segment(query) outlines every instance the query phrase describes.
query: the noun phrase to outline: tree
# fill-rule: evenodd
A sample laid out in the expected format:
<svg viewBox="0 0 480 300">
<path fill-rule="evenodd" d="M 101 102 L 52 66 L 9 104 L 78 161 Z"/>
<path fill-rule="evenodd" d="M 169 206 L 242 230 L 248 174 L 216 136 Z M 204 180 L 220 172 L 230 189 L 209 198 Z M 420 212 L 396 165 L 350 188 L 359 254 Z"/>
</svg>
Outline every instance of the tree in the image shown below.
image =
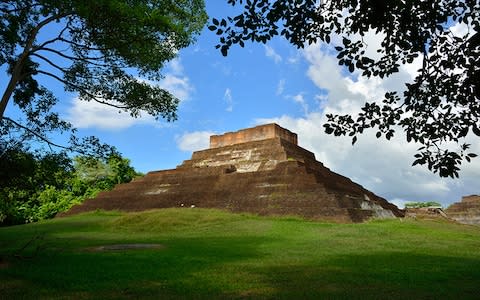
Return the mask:
<svg viewBox="0 0 480 300">
<path fill-rule="evenodd" d="M 434 201 L 431 201 L 427 202 L 409 202 L 405 204 L 405 208 L 418 208 L 435 207 L 441 207 L 443 206 L 439 203 Z"/>
<path fill-rule="evenodd" d="M 464 161 L 470 161 L 476 154 L 468 152 L 470 145 L 463 141 L 470 132 L 480 137 L 480 4 L 478 0 L 413 1 L 351 0 L 332 0 L 328 1 L 306 0 L 226 0 L 232 5 L 244 5 L 240 15 L 219 19 L 212 19 L 209 29 L 216 32 L 221 38 L 217 47 L 225 57 L 232 45 L 237 44 L 243 47 L 247 40 L 265 43 L 276 36 L 282 36 L 298 48 L 317 42 L 330 44 L 337 40 L 342 42 L 333 45 L 337 55 L 338 63 L 352 72 L 359 70 L 363 76 L 384 78 L 399 71 L 400 64 L 410 63 L 417 57 L 423 62 L 414 81 L 407 83 L 402 96 L 397 90 L 386 93 L 384 98 L 365 104 L 358 115 L 327 115 L 328 122 L 324 125 L 326 133 L 337 136 L 348 135 L 352 137 L 352 145 L 357 141 L 357 136 L 368 129 L 376 130 L 377 139 L 383 136 L 389 141 L 399 129 L 404 131 L 408 142 L 413 141 L 422 144 L 415 155 L 413 165 L 420 164 L 443 177 L 458 177 L 459 166 Z M 376 57 L 369 57 L 366 53 L 367 43 L 362 39 L 368 32 L 374 32 L 383 38 Z M 468 33 L 457 37 L 450 28 L 456 24 L 464 24 L 468 29 Z M 451 141 L 458 146 L 454 149 L 448 146 Z"/>
<path fill-rule="evenodd" d="M 110 153 L 107 158 L 95 158 L 91 156 L 78 156 L 72 159 L 64 152 L 52 153 L 44 153 L 40 151 L 33 152 L 23 147 L 19 147 L 15 149 L 10 149 L 5 153 L 0 161 L 0 225 L 7 225 L 20 224 L 54 217 L 58 213 L 64 211 L 88 198 L 93 198 L 101 191 L 112 189 L 116 184 L 129 182 L 141 174 L 136 172 L 134 168 L 130 166 L 130 161 L 122 156 L 117 152 Z"/>
<path fill-rule="evenodd" d="M 7 225 L 25 223 L 27 221 L 37 220 L 34 212 L 36 207 L 40 206 L 38 194 L 49 187 L 54 187 L 59 190 L 67 188 L 67 182 L 72 178 L 72 174 L 74 170 L 70 159 L 64 152 L 56 153 L 50 153 L 32 152 L 21 146 L 15 148 L 11 148 L 4 152 L 0 161 L 0 224 L 6 224 Z"/>
<path fill-rule="evenodd" d="M 89 156 L 78 156 L 74 158 L 75 177 L 80 181 L 86 183 L 87 185 L 102 189 L 112 189 L 117 184 L 129 182 L 136 177 L 140 176 L 141 174 L 136 172 L 134 168 L 130 166 L 130 160 L 122 157 L 119 153 L 113 153 L 104 159 L 93 158 Z"/>
<path fill-rule="evenodd" d="M 0 3 L 0 66 L 4 66 L 10 78 L 0 101 L 0 117 L 3 131 L 7 133 L 18 130 L 24 131 L 12 141 L 33 138 L 47 143 L 51 146 L 61 146 L 51 141 L 45 133 L 54 130 L 75 132 L 69 123 L 64 121 L 50 109 L 59 101 L 46 86 L 52 80 L 62 84 L 67 92 L 76 92 L 81 101 L 94 101 L 126 111 L 136 118 L 143 111 L 158 119 L 162 117 L 169 121 L 176 119 L 176 108 L 179 101 L 173 95 L 150 81 L 160 79 L 163 64 L 175 57 L 179 49 L 188 46 L 203 27 L 207 18 L 202 0 L 54 0 L 7 0 Z M 25 119 L 15 120 L 3 114 L 11 98 L 23 113 Z M 73 135 L 68 150 L 78 150 L 92 142 L 99 142 L 92 137 L 82 142 Z"/>
</svg>

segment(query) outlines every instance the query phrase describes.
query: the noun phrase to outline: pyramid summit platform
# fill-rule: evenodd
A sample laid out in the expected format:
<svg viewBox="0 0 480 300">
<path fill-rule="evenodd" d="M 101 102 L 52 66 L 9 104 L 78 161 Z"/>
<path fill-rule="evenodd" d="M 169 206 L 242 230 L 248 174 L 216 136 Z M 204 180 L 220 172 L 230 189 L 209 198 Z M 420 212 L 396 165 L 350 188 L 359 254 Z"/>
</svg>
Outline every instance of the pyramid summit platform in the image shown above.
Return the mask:
<svg viewBox="0 0 480 300">
<path fill-rule="evenodd" d="M 276 124 L 267 124 L 234 132 L 211 136 L 209 149 L 194 152 L 190 160 L 185 161 L 175 169 L 150 172 L 143 177 L 129 183 L 117 185 L 113 190 L 101 193 L 94 199 L 90 199 L 68 211 L 66 215 L 99 209 L 129 211 L 140 211 L 159 208 L 184 207 L 217 208 L 237 212 L 248 212 L 263 215 L 296 215 L 307 218 L 343 222 L 361 222 L 373 217 L 378 218 L 403 217 L 403 211 L 387 201 L 353 182 L 348 178 L 331 171 L 315 159 L 313 153 L 297 145 L 297 135 Z"/>
</svg>

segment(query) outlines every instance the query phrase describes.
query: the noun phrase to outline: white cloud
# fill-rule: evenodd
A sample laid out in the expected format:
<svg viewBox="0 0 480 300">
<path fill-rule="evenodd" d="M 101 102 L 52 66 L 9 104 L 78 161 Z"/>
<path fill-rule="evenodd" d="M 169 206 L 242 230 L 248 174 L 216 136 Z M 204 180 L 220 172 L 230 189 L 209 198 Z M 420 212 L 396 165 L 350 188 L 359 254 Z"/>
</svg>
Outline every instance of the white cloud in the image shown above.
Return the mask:
<svg viewBox="0 0 480 300">
<path fill-rule="evenodd" d="M 415 75 L 414 66 L 402 66 L 398 75 L 383 80 L 374 78 L 369 79 L 353 74 L 346 73 L 339 67 L 336 58 L 315 45 L 305 48 L 304 57 L 310 65 L 306 74 L 323 93 L 315 97 L 321 102 L 319 111 L 313 111 L 300 118 L 296 118 L 286 115 L 280 117 L 267 119 L 258 119 L 255 123 L 264 123 L 275 122 L 298 134 L 299 145 L 315 153 L 317 159 L 333 171 L 344 175 L 379 195 L 392 200 L 399 204 L 410 201 L 437 201 L 445 205 L 458 201 L 462 195 L 480 193 L 477 182 L 480 175 L 480 159 L 462 167 L 461 180 L 446 179 L 432 173 L 422 166 L 411 167 L 413 157 L 419 145 L 407 143 L 401 129 L 397 131 L 395 137 L 389 141 L 375 138 L 375 132 L 367 132 L 360 136 L 355 146 L 351 146 L 351 139 L 347 137 L 335 137 L 324 133 L 323 125 L 326 121 L 325 113 L 344 114 L 356 114 L 364 103 L 381 100 L 385 92 L 391 90 L 403 91 L 404 84 Z M 480 142 L 477 138 L 471 147 L 477 151 L 480 149 Z M 304 98 L 297 95 L 292 99 L 300 103 L 304 103 Z"/>
<path fill-rule="evenodd" d="M 411 202 L 413 201 L 407 201 L 403 199 L 395 198 L 393 199 L 391 199 L 390 202 L 394 204 L 398 207 L 402 209 L 404 209 L 406 204 L 406 203 Z"/>
<path fill-rule="evenodd" d="M 191 93 L 195 90 L 193 85 L 190 82 L 189 77 L 184 74 L 184 68 L 181 62 L 180 58 L 175 58 L 169 62 L 166 66 L 166 73 L 160 81 L 155 81 L 147 80 L 142 78 L 138 78 L 139 81 L 142 81 L 152 85 L 157 85 L 157 86 L 170 92 L 181 101 L 189 100 Z"/>
<path fill-rule="evenodd" d="M 160 87 L 168 91 L 178 98 L 181 102 L 189 99 L 194 88 L 190 82 L 190 80 L 184 73 L 184 68 L 181 62 L 181 58 L 175 58 L 168 63 L 166 68 L 167 72 L 163 79 L 158 82 L 148 82 L 151 84 L 156 84 Z"/>
<path fill-rule="evenodd" d="M 157 84 L 162 88 L 168 91 L 182 101 L 188 100 L 191 94 L 194 89 L 190 82 L 188 77 L 184 76 L 179 76 L 171 74 L 168 74 Z"/>
<path fill-rule="evenodd" d="M 294 96 L 292 96 L 292 99 L 296 102 L 300 104 L 304 104 L 305 102 L 305 98 L 304 100 L 303 94 L 300 93 Z"/>
<path fill-rule="evenodd" d="M 278 96 L 283 94 L 285 87 L 285 83 L 286 83 L 285 79 L 281 79 L 278 83 L 276 91 L 276 95 Z"/>
<path fill-rule="evenodd" d="M 67 118 L 76 128 L 97 128 L 109 130 L 120 130 L 139 124 L 154 124 L 155 120 L 151 115 L 143 114 L 138 118 L 134 118 L 129 115 L 130 114 L 113 107 L 93 101 L 89 102 L 74 98 L 72 102 L 72 106 L 67 110 Z"/>
<path fill-rule="evenodd" d="M 287 97 L 293 100 L 293 101 L 301 106 L 303 110 L 305 115 L 308 114 L 308 109 L 309 111 L 308 105 L 303 95 L 303 93 L 299 93 L 299 94 L 292 96 Z"/>
<path fill-rule="evenodd" d="M 121 130 L 139 124 L 147 124 L 157 126 L 161 124 L 151 116 L 142 112 L 139 118 L 132 118 L 129 113 L 116 108 L 93 101 L 81 101 L 77 98 L 73 98 L 72 105 L 67 111 L 67 118 L 76 128 L 97 128 L 109 130 Z M 167 68 L 168 72 L 160 82 L 155 82 L 139 78 L 137 80 L 146 82 L 152 85 L 156 85 L 170 92 L 182 101 L 189 99 L 191 94 L 194 89 L 189 80 L 183 73 L 183 68 L 180 59 L 174 59 L 168 63 Z"/>
<path fill-rule="evenodd" d="M 288 57 L 287 62 L 290 64 L 294 65 L 301 61 L 301 55 L 299 51 L 295 51 L 292 55 Z"/>
<path fill-rule="evenodd" d="M 209 131 L 198 131 L 196 132 L 188 132 L 176 138 L 177 147 L 183 151 L 196 151 L 205 149 L 209 148 L 209 140 L 210 136 L 216 134 Z"/>
<path fill-rule="evenodd" d="M 232 112 L 233 110 L 233 100 L 231 90 L 230 88 L 227 88 L 224 93 L 224 94 L 223 98 L 227 105 L 226 111 L 228 112 Z"/>
<path fill-rule="evenodd" d="M 469 37 L 473 36 L 476 32 L 471 24 L 459 23 L 457 23 L 455 24 L 449 28 L 453 35 L 457 37 L 463 38 L 465 36 Z"/>
<path fill-rule="evenodd" d="M 265 54 L 267 57 L 272 59 L 276 64 L 281 62 L 282 61 L 282 57 L 277 53 L 276 52 L 273 48 L 267 45 L 264 45 L 265 50 Z"/>
<path fill-rule="evenodd" d="M 183 75 L 184 73 L 184 69 L 180 58 L 176 58 L 172 60 L 167 64 L 167 68 L 171 71 L 172 74 L 177 75 Z"/>
</svg>

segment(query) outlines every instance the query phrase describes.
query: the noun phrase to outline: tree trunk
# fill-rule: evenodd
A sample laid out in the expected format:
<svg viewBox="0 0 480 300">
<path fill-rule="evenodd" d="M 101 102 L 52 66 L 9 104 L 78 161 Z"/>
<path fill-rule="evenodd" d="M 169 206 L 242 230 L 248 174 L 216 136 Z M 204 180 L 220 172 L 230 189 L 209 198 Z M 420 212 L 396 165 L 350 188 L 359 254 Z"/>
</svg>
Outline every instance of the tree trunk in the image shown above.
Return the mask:
<svg viewBox="0 0 480 300">
<path fill-rule="evenodd" d="M 3 118 L 7 105 L 12 94 L 22 75 L 21 72 L 25 61 L 30 54 L 33 44 L 40 29 L 44 26 L 54 21 L 62 18 L 69 15 L 68 13 L 62 13 L 62 14 L 50 16 L 42 21 L 35 27 L 32 30 L 28 38 L 24 49 L 14 68 L 9 82 L 2 96 L 0 104 L 0 120 Z"/>
<path fill-rule="evenodd" d="M 20 75 L 19 72 L 20 74 L 21 67 L 20 69 L 19 67 L 17 71 L 18 64 L 14 70 L 14 71 L 6 88 L 2 96 L 0 104 L 0 120 L 2 119 L 10 98 L 18 82 L 18 79 Z"/>
</svg>

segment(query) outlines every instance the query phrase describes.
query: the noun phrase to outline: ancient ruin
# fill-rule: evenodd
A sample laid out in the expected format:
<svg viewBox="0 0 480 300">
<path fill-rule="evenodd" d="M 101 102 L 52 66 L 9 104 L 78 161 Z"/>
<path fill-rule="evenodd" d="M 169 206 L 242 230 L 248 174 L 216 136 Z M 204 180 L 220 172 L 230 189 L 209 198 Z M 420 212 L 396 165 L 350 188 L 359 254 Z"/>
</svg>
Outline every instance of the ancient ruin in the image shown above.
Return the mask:
<svg viewBox="0 0 480 300">
<path fill-rule="evenodd" d="M 460 223 L 469 224 L 480 225 L 480 195 L 472 195 L 463 197 L 462 198 L 461 202 L 458 202 L 451 205 L 446 209 L 446 212 L 449 217 Z"/>
<path fill-rule="evenodd" d="M 418 219 L 416 218 L 432 220 L 439 219 L 450 220 L 450 219 L 446 214 L 442 208 L 443 207 L 429 206 L 431 207 L 410 208 L 406 208 L 405 211 L 405 217 L 409 218 L 413 218 Z"/>
<path fill-rule="evenodd" d="M 157 208 L 180 207 L 194 207 L 226 209 L 235 212 L 249 212 L 264 215 L 299 215 L 307 218 L 329 220 L 341 222 L 360 222 L 373 217 L 383 218 L 404 216 L 402 210 L 347 178 L 331 171 L 315 159 L 314 153 L 297 146 L 297 135 L 275 124 L 268 124 L 221 135 L 211 136 L 209 149 L 194 152 L 190 160 L 185 161 L 175 169 L 151 172 L 141 178 L 126 184 L 117 185 L 112 191 L 100 193 L 97 197 L 72 208 L 67 214 L 71 214 L 98 209 L 130 211 L 138 211 Z"/>
</svg>

